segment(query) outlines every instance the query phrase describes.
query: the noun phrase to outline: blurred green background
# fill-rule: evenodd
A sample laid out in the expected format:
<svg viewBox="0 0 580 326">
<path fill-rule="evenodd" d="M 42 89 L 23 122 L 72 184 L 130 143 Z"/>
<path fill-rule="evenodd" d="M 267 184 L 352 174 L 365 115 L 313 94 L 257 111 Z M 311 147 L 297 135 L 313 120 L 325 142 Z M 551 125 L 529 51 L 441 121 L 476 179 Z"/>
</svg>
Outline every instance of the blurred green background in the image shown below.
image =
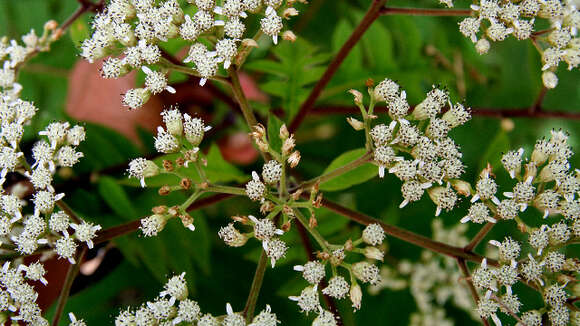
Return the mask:
<svg viewBox="0 0 580 326">
<path fill-rule="evenodd" d="M 406 91 L 410 104 L 418 104 L 433 84 L 446 85 L 454 101 L 463 101 L 473 108 L 527 108 L 534 102 L 541 87 L 540 57 L 530 42 L 519 42 L 512 39 L 492 45 L 490 53 L 482 57 L 476 53 L 471 42 L 459 33 L 456 17 L 420 17 L 386 16 L 376 21 L 345 61 L 320 98 L 318 105 L 352 105 L 349 88 L 363 89 L 368 77 L 378 81 L 386 77 L 397 80 Z M 193 213 L 197 228 L 192 234 L 173 220 L 157 238 L 146 239 L 136 233 L 114 240 L 114 248 L 95 276 L 79 278 L 66 308 L 93 325 L 111 323 L 119 308 L 150 300 L 160 291 L 167 276 L 186 271 L 192 297 L 199 300 L 203 311 L 223 315 L 226 301 L 239 311 L 243 308 L 260 250 L 260 244 L 253 240 L 243 248 L 226 248 L 216 235 L 218 228 L 227 224 L 231 215 L 256 213 L 257 205 L 238 198 Z M 254 52 L 244 69 L 257 79 L 262 90 L 271 96 L 271 104 L 254 104 L 263 120 L 267 118 L 269 108 L 283 108 L 286 119 L 293 116 L 330 60 L 360 20 L 371 0 L 311 0 L 310 7 L 302 7 L 302 15 L 292 21 L 299 39 L 295 44 L 283 43 L 275 48 L 262 48 Z M 152 153 L 151 134 L 140 130 L 143 146 L 138 146 L 110 129 L 86 123 L 88 137 L 81 150 L 86 154 L 71 180 L 61 181 L 67 192 L 67 202 L 84 217 L 107 227 L 117 225 L 147 214 L 154 205 L 180 202 L 186 195 L 178 194 L 160 198 L 154 189 L 144 190 L 127 186 L 126 177 L 121 170 L 109 176 L 89 173 L 124 164 L 131 158 Z M 498 167 L 500 154 L 510 149 L 524 147 L 529 154 L 536 139 L 548 135 L 551 128 L 561 128 L 571 132 L 570 143 L 577 149 L 580 137 L 580 122 L 560 119 L 511 119 L 516 127 L 508 133 L 500 128 L 500 119 L 475 116 L 471 122 L 453 131 L 451 135 L 462 148 L 467 169 L 464 179 L 473 181 L 487 161 L 494 165 L 500 181 L 508 182 L 506 175 Z M 33 141 L 35 133 L 55 119 L 67 119 L 65 108 L 69 73 L 79 58 L 76 43 L 85 35 L 90 16 L 72 26 L 71 34 L 53 45 L 52 52 L 40 54 L 21 72 L 20 83 L 24 85 L 23 98 L 35 101 L 40 111 L 26 139 Z M 429 235 L 434 208 L 428 197 L 399 211 L 400 183 L 395 177 L 386 177 L 338 191 L 327 192 L 326 196 L 347 206 L 421 234 Z M 297 173 L 305 179 L 318 175 L 341 153 L 364 146 L 364 136 L 354 131 L 340 115 L 309 116 L 297 135 L 298 146 L 303 158 Z M 306 255 L 294 230 L 284 237 L 293 247 L 274 270 L 268 269 L 257 309 L 269 303 L 285 325 L 308 325 L 313 317 L 305 317 L 286 296 L 297 295 L 306 284 L 291 266 L 306 262 Z M 76 0 L 0 0 L 0 34 L 18 38 L 34 27 L 38 32 L 48 19 L 61 22 L 77 8 Z M 362 310 L 354 314 L 345 300 L 339 306 L 345 325 L 407 325 L 410 313 L 417 309 L 408 290 L 394 292 L 386 290 L 375 296 L 364 294 Z M 580 112 L 580 74 L 561 65 L 557 73 L 561 83 L 548 92 L 543 103 L 544 110 Z M 321 208 L 318 213 L 321 232 L 337 243 L 360 233 L 359 226 Z M 390 238 L 388 255 L 395 261 L 405 258 L 418 259 L 421 249 Z M 248 166 L 234 166 L 222 161 L 223 182 L 243 182 L 243 174 L 260 168 L 260 161 Z M 459 325 L 478 324 L 465 313 L 447 304 L 447 312 Z M 467 205 L 465 201 L 455 211 L 438 217 L 447 225 L 454 225 L 465 213 Z M 458 90 L 458 74 L 440 63 L 442 58 L 460 66 L 464 74 L 465 95 Z M 212 141 L 237 130 L 244 130 L 243 122 L 237 121 L 231 129 L 223 130 L 201 145 L 208 149 Z M 515 224 L 505 222 L 488 236 L 498 239 L 515 229 Z M 225 115 L 230 108 L 216 100 L 212 108 L 214 118 Z M 414 1 L 415 7 L 437 7 L 436 1 Z M 525 299 L 523 310 L 535 308 L 539 298 Z M 389 6 L 408 6 L 408 1 L 389 1 Z M 219 152 L 214 148 L 212 157 L 221 162 Z M 175 51 L 181 44 L 170 44 L 166 49 Z M 467 6 L 467 2 L 456 1 L 458 7 Z M 472 227 L 468 233 L 475 234 L 479 227 Z M 570 159 L 577 167 L 578 155 Z M 529 219 L 539 218 L 528 210 Z"/>
</svg>

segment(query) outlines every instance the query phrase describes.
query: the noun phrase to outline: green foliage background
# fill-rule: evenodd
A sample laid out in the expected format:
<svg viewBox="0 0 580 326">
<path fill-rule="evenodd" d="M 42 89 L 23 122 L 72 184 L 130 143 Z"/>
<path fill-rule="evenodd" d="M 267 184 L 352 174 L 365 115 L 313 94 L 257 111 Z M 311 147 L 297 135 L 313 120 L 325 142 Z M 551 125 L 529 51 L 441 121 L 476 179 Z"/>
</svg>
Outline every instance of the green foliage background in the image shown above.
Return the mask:
<svg viewBox="0 0 580 326">
<path fill-rule="evenodd" d="M 346 60 L 323 93 L 318 104 L 351 105 L 351 96 L 345 92 L 352 87 L 364 91 L 365 80 L 370 77 L 378 81 L 388 77 L 396 80 L 406 89 L 410 104 L 419 103 L 432 84 L 447 85 L 453 99 L 459 101 L 455 74 L 437 63 L 433 57 L 426 55 L 425 48 L 432 45 L 446 58 L 462 57 L 466 70 L 466 104 L 480 108 L 527 108 L 534 102 L 541 87 L 539 55 L 530 43 L 510 40 L 493 45 L 489 55 L 479 57 L 470 41 L 457 31 L 458 18 L 389 16 L 380 18 L 368 31 Z M 110 324 L 119 308 L 152 299 L 160 290 L 166 276 L 186 271 L 192 297 L 199 299 L 203 311 L 222 314 L 227 301 L 240 311 L 244 304 L 260 249 L 255 240 L 242 248 L 226 248 L 216 235 L 218 228 L 225 225 L 231 215 L 255 213 L 257 206 L 240 198 L 194 213 L 197 229 L 192 234 L 173 220 L 158 238 L 146 239 L 136 233 L 114 240 L 124 258 L 105 275 L 73 294 L 66 308 L 93 325 Z M 343 1 L 313 0 L 297 20 L 299 40 L 294 44 L 285 43 L 273 48 L 261 48 L 252 54 L 244 68 L 257 77 L 262 90 L 272 96 L 271 105 L 255 104 L 262 118 L 267 119 L 269 108 L 284 108 L 286 119 L 293 117 L 330 60 L 363 16 L 369 0 Z M 536 138 L 548 135 L 551 127 L 570 130 L 572 146 L 580 147 L 580 122 L 554 119 L 514 119 L 515 129 L 508 133 L 501 130 L 498 119 L 475 117 L 470 123 L 453 131 L 451 135 L 462 148 L 464 161 L 468 168 L 465 178 L 472 181 L 487 161 L 497 168 L 501 152 L 520 147 L 531 150 Z M 419 202 L 400 210 L 400 182 L 392 176 L 379 181 L 374 168 L 362 167 L 354 179 L 324 184 L 328 197 L 350 207 L 421 234 L 429 235 L 434 208 L 426 196 Z M 161 199 L 154 189 L 143 191 L 120 174 L 93 178 L 91 183 L 67 189 L 67 202 L 84 217 L 107 227 L 130 221 L 147 214 L 153 205 L 179 203 L 185 196 L 178 193 Z M 38 56 L 22 73 L 20 81 L 24 86 L 23 98 L 34 101 L 41 110 L 33 125 L 35 133 L 54 119 L 67 119 L 64 108 L 68 84 L 67 74 L 79 58 L 75 43 L 85 35 L 89 17 L 72 26 L 71 35 L 54 44 L 52 51 Z M 345 123 L 344 116 L 309 116 L 297 136 L 303 159 L 297 170 L 305 179 L 321 174 L 338 155 L 363 147 L 364 137 Z M 286 296 L 297 294 L 306 284 L 291 267 L 307 259 L 296 232 L 292 232 L 284 238 L 293 245 L 286 258 L 278 263 L 275 270 L 268 269 L 257 309 L 269 302 L 285 325 L 306 325 L 310 322 Z M 86 124 L 88 137 L 82 149 L 86 156 L 75 172 L 77 176 L 125 163 L 132 158 L 152 152 L 150 134 L 141 131 L 146 149 L 138 147 L 113 131 L 97 125 Z M 38 31 L 48 19 L 62 21 L 77 8 L 76 0 L 0 0 L 0 34 L 16 37 L 34 28 Z M 407 325 L 410 313 L 416 310 L 411 294 L 406 291 L 385 291 L 376 296 L 364 294 L 362 310 L 354 314 L 344 301 L 339 306 L 346 325 Z M 545 110 L 580 111 L 580 76 L 577 71 L 569 72 L 561 65 L 558 74 L 560 82 L 557 88 L 548 92 L 544 102 Z M 332 241 L 342 241 L 360 232 L 358 226 L 323 209 L 318 212 L 321 232 Z M 241 182 L 244 174 L 260 165 L 236 167 L 222 160 L 216 147 L 210 150 L 210 166 L 214 165 L 222 182 Z M 389 255 L 394 260 L 419 258 L 420 248 L 389 238 Z M 448 225 L 456 224 L 466 210 L 464 201 L 455 211 L 439 217 Z M 448 305 L 448 312 L 458 324 L 476 324 L 464 313 Z M 515 224 L 505 223 L 493 230 L 489 237 L 500 238 L 515 228 Z M 411 4 L 417 7 L 435 7 L 435 1 L 416 1 Z M 216 101 L 216 116 L 229 109 Z M 408 1 L 389 1 L 389 5 L 409 6 Z M 482 82 L 472 78 L 473 71 L 485 77 Z M 499 180 L 507 181 L 506 174 L 497 169 Z M 457 0 L 457 6 L 467 6 L 468 2 Z M 26 136 L 31 142 L 35 134 L 31 132 Z M 472 227 L 468 232 L 474 235 L 478 227 Z M 570 160 L 578 166 L 578 155 Z M 202 146 L 213 146 L 206 140 Z"/>
</svg>

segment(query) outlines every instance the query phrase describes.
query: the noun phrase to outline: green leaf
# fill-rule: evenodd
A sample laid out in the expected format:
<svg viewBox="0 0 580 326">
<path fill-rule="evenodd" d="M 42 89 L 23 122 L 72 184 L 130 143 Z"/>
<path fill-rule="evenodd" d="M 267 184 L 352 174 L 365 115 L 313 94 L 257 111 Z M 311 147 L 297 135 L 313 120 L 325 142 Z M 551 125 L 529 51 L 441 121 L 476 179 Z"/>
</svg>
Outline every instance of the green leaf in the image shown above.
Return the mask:
<svg viewBox="0 0 580 326">
<path fill-rule="evenodd" d="M 329 60 L 329 55 L 325 53 L 319 53 L 317 48 L 303 39 L 299 39 L 294 43 L 284 42 L 273 49 L 273 53 L 277 61 L 259 60 L 248 62 L 244 67 L 249 70 L 263 72 L 269 74 L 268 78 L 260 84 L 260 88 L 267 93 L 281 99 L 283 107 L 285 111 L 287 119 L 292 119 L 297 112 L 301 104 L 306 98 L 309 92 L 309 86 L 317 81 L 322 75 L 325 69 L 322 64 Z"/>
<path fill-rule="evenodd" d="M 324 191 L 336 191 L 348 188 L 354 185 L 366 182 L 378 174 L 377 167 L 369 163 L 366 163 L 354 169 L 328 181 L 321 184 L 320 189 Z M 345 152 L 335 159 L 326 169 L 323 174 L 327 173 L 343 166 L 365 155 L 366 150 L 363 148 Z"/>
<path fill-rule="evenodd" d="M 216 144 L 212 144 L 206 158 L 208 162 L 208 166 L 204 168 L 206 175 L 211 182 L 215 183 L 238 182 L 242 182 L 247 180 L 245 174 L 236 167 L 230 163 L 224 160 L 222 156 L 218 146 Z M 195 170 L 190 169 L 191 172 Z"/>
<path fill-rule="evenodd" d="M 125 191 L 117 182 L 114 178 L 106 176 L 99 178 L 98 190 L 100 195 L 111 209 L 120 217 L 128 221 L 135 219 L 138 215 Z"/>
<path fill-rule="evenodd" d="M 268 124 L 267 128 L 268 136 L 269 143 L 273 150 L 280 152 L 282 145 L 282 141 L 279 136 L 280 132 L 279 131 L 283 124 L 284 123 L 273 114 L 269 114 L 268 119 Z"/>
</svg>

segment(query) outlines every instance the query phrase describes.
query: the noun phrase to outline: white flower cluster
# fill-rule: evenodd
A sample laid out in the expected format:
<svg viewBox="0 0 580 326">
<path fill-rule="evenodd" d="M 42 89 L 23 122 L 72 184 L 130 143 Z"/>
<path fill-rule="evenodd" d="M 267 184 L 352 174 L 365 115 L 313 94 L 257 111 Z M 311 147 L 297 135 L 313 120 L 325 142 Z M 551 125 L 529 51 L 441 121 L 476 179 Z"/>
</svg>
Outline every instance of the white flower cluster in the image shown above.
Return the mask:
<svg viewBox="0 0 580 326">
<path fill-rule="evenodd" d="M 472 205 L 467 216 L 462 219 L 463 223 L 470 221 L 475 223 L 492 222 L 499 220 L 517 220 L 520 229 L 528 234 L 528 243 L 535 253 L 529 253 L 525 259 L 519 259 L 522 251 L 520 243 L 508 236 L 501 242 L 493 240 L 489 243 L 498 248 L 498 266 L 488 266 L 486 259 L 472 274 L 472 281 L 476 288 L 486 292 L 480 303 L 477 310 L 482 318 L 491 318 L 500 326 L 500 321 L 496 314 L 498 309 L 505 313 L 520 314 L 521 303 L 517 295 L 513 293 L 512 288 L 517 282 L 524 281 L 539 290 L 543 295 L 546 306 L 542 309 L 532 310 L 521 314 L 521 319 L 528 325 L 540 325 L 542 312 L 547 311 L 547 316 L 552 325 L 567 325 L 571 317 L 565 303 L 570 294 L 567 279 L 572 279 L 580 269 L 578 262 L 572 258 L 567 258 L 559 249 L 580 238 L 580 203 L 576 197 L 580 191 L 580 171 L 572 170 L 568 161 L 573 153 L 567 142 L 568 136 L 565 132 L 552 130 L 551 138 L 537 140 L 528 162 L 524 157 L 524 150 L 511 151 L 503 155 L 501 162 L 511 177 L 517 181 L 510 192 L 502 193 L 506 198 L 500 201 L 496 196 L 498 186 L 493 179 L 490 166 L 482 172 L 471 201 Z M 538 227 L 531 227 L 518 215 L 525 210 L 531 205 L 543 213 L 545 219 L 551 215 L 558 219 L 550 225 L 545 224 Z"/>
<path fill-rule="evenodd" d="M 39 281 L 46 285 L 48 281 L 44 278 L 45 270 L 43 265 L 38 262 L 27 265 L 21 264 L 18 266 L 10 267 L 10 262 L 5 262 L 0 271 L 0 311 L 7 314 L 14 323 L 21 322 L 30 325 L 49 325 L 49 322 L 41 316 L 41 310 L 36 302 L 38 295 L 33 285 L 29 284 L 30 280 L 34 282 Z"/>
<path fill-rule="evenodd" d="M 56 211 L 55 207 L 64 194 L 57 194 L 52 185 L 53 177 L 58 167 L 72 167 L 84 155 L 75 149 L 85 138 L 84 128 L 79 126 L 70 127 L 68 122 L 55 122 L 48 125 L 44 131 L 38 133 L 47 140 L 40 140 L 32 148 L 33 165 L 29 167 L 24 154 L 21 150 L 20 143 L 26 127 L 36 114 L 37 110 L 33 103 L 19 99 L 22 87 L 16 80 L 18 68 L 39 51 L 48 51 L 50 43 L 58 37 L 54 33 L 57 24 L 52 21 L 45 24 L 43 36 L 37 37 L 33 30 L 22 38 L 24 46 L 12 39 L 8 44 L 5 37 L 0 42 L 0 64 L 3 68 L 0 72 L 0 186 L 5 184 L 7 172 L 25 173 L 33 187 L 33 212 L 24 211 L 27 201 L 22 199 L 27 191 L 18 185 L 11 187 L 11 193 L 3 189 L 0 195 L 0 244 L 9 254 L 30 255 L 37 253 L 42 249 L 45 256 L 53 253 L 74 263 L 78 242 L 85 242 L 90 249 L 93 245 L 92 239 L 101 227 L 82 220 L 74 221 L 63 211 Z M 28 281 L 38 281 L 46 285 L 44 266 L 39 261 L 28 265 L 20 263 L 10 267 L 10 262 L 5 262 L 0 273 L 0 308 L 11 320 L 29 325 L 48 325 L 48 321 L 41 317 L 41 312 L 36 302 L 37 294 Z M 71 229 L 74 233 L 68 234 Z"/>
<path fill-rule="evenodd" d="M 247 324 L 242 314 L 234 311 L 229 303 L 226 304 L 226 314 L 218 317 L 212 315 L 208 313 L 203 314 L 198 303 L 188 297 L 188 289 L 185 277 L 185 273 L 174 276 L 168 280 L 159 296 L 152 301 L 149 301 L 137 308 L 133 309 L 129 308 L 120 312 L 115 321 L 115 326 L 154 325 L 176 325 L 182 323 L 193 324 L 201 326 L 275 326 L 280 323 L 275 314 L 271 312 L 270 306 L 266 304 L 266 308 L 254 317 L 252 323 Z"/>
<path fill-rule="evenodd" d="M 18 191 L 0 194 L 0 208 L 2 212 L 0 219 L 0 243 L 14 246 L 18 253 L 24 255 L 33 254 L 41 246 L 52 247 L 61 258 L 65 258 L 73 263 L 78 241 L 83 242 L 92 247 L 92 240 L 100 227 L 84 221 L 76 221 L 72 223 L 66 213 L 54 210 L 57 203 L 65 194 L 56 194 L 52 184 L 54 174 L 57 167 L 72 167 L 84 155 L 75 149 L 85 138 L 84 128 L 79 126 L 70 127 L 68 122 L 55 122 L 48 125 L 39 135 L 45 136 L 47 140 L 40 140 L 33 146 L 32 153 L 34 164 L 29 167 L 19 146 L 26 126 L 38 111 L 33 103 L 19 99 L 19 94 L 22 88 L 14 78 L 3 79 L 0 88 L 0 165 L 1 171 L 0 185 L 4 185 L 7 172 L 23 172 L 29 179 L 34 189 L 33 200 L 34 208 L 32 214 L 23 214 L 23 207 L 28 203 L 20 198 Z M 16 68 L 27 60 L 36 52 L 46 50 L 50 41 L 48 31 L 55 29 L 55 23 L 48 22 L 45 27 L 45 34 L 39 39 L 33 31 L 22 38 L 26 46 L 19 46 L 14 39 L 9 47 L 1 48 L 0 59 L 4 59 L 3 64 L 5 73 L 11 70 L 14 75 Z M 69 227 L 74 230 L 74 235 L 69 235 Z"/>
<path fill-rule="evenodd" d="M 192 44 L 184 63 L 192 63 L 196 66 L 191 72 L 197 74 L 201 79 L 199 84 L 204 85 L 207 80 L 217 75 L 220 63 L 227 70 L 241 49 L 240 43 L 257 45 L 253 40 L 241 42 L 247 30 L 244 19 L 248 18 L 247 12 L 261 16 L 260 31 L 271 37 L 276 45 L 283 26 L 283 18 L 287 19 L 299 13 L 293 6 L 296 0 L 225 0 L 219 7 L 214 0 L 188 0 L 190 4 L 195 6 L 194 15 L 185 14 L 190 8 L 182 8 L 177 0 L 152 1 L 147 0 L 112 0 L 103 11 L 94 18 L 92 25 L 94 32 L 91 37 L 83 42 L 81 49 L 81 55 L 90 62 L 120 52 L 119 48 L 123 49 L 123 57 L 110 57 L 104 61 L 101 71 L 104 78 L 118 78 L 139 67 L 146 73 L 145 87 L 129 90 L 124 96 L 123 103 L 134 110 L 146 103 L 152 94 L 156 94 L 166 90 L 174 94 L 175 89 L 168 85 L 167 73 L 169 68 L 164 61 L 159 44 L 172 39 L 182 39 Z M 145 65 L 161 65 L 160 71 L 154 71 Z M 289 30 L 285 35 L 288 39 L 296 38 Z M 209 42 L 212 46 L 211 50 L 204 44 Z"/>
<path fill-rule="evenodd" d="M 365 255 L 367 259 L 383 260 L 383 251 L 378 248 L 383 242 L 385 235 L 382 227 L 378 224 L 370 224 L 364 230 L 361 238 L 356 241 L 347 243 L 341 248 L 333 250 L 329 255 L 322 255 L 320 261 L 310 261 L 303 265 L 294 266 L 294 270 L 301 272 L 303 277 L 310 285 L 304 288 L 299 296 L 290 296 L 289 300 L 296 301 L 301 310 L 306 313 L 315 312 L 320 315 L 314 320 L 313 325 L 336 325 L 334 316 L 329 312 L 322 309 L 319 300 L 319 292 L 327 296 L 337 299 L 349 298 L 355 311 L 361 308 L 362 296 L 362 289 L 356 280 L 374 285 L 380 284 L 382 280 L 378 267 L 366 261 L 360 261 L 351 265 L 344 262 L 348 252 L 356 252 Z M 320 283 L 326 279 L 326 265 L 331 265 L 332 275 L 324 288 L 319 289 Z M 349 275 L 350 282 L 336 271 L 337 266 L 343 267 Z M 369 245 L 365 248 L 354 248 L 361 243 Z M 328 323 L 321 323 L 324 319 Z"/>
<path fill-rule="evenodd" d="M 580 64 L 580 38 L 576 37 L 580 25 L 580 12 L 577 7 L 577 2 L 570 0 L 530 0 L 512 1 L 480 0 L 470 6 L 474 16 L 466 18 L 459 23 L 459 31 L 475 43 L 476 50 L 481 54 L 487 53 L 490 47 L 490 41 L 502 41 L 512 34 L 518 40 L 531 39 L 538 44 L 542 57 L 544 73 L 542 77 L 544 84 L 547 88 L 555 88 L 559 79 L 554 73 L 561 61 L 567 62 L 569 71 Z M 546 19 L 552 27 L 547 32 L 540 35 L 534 35 L 535 19 Z"/>
<path fill-rule="evenodd" d="M 154 144 L 157 151 L 162 154 L 168 154 L 179 153 L 180 155 L 175 160 L 176 167 L 189 167 L 189 164 L 199 164 L 199 145 L 203 139 L 205 133 L 211 129 L 211 126 L 206 126 L 201 118 L 192 118 L 188 113 L 182 113 L 178 108 L 170 108 L 161 113 L 165 127 L 158 126 Z M 142 187 L 146 187 L 146 178 L 154 177 L 162 173 L 172 174 L 182 176 L 174 171 L 175 167 L 172 161 L 164 160 L 164 167 L 159 167 L 155 162 L 142 158 L 137 158 L 128 163 L 128 177 L 138 179 Z M 150 216 L 142 219 L 140 228 L 145 236 L 154 236 L 161 232 L 165 226 L 168 219 L 172 217 L 180 217 L 184 226 L 193 231 L 195 230 L 192 218 L 180 211 L 164 209 L 161 213 L 157 212 Z M 191 184 L 187 184 L 181 184 L 182 189 L 188 189 Z M 189 183 L 192 181 L 186 178 L 182 178 L 182 182 L 184 181 Z"/>
<path fill-rule="evenodd" d="M 377 102 L 385 102 L 389 110 L 388 114 L 391 120 L 389 124 L 378 124 L 373 127 L 370 133 L 374 146 L 374 161 L 379 167 L 379 176 L 384 178 L 385 170 L 393 174 L 403 182 L 401 189 L 403 198 L 400 208 L 404 208 L 408 203 L 420 200 L 426 190 L 437 207 L 436 212 L 437 217 L 442 210 L 450 210 L 455 207 L 457 200 L 457 195 L 451 186 L 456 186 L 455 181 L 460 178 L 465 169 L 461 160 L 462 154 L 459 148 L 448 135 L 451 129 L 461 125 L 468 121 L 471 117 L 470 109 L 459 103 L 452 105 L 446 90 L 433 86 L 432 90 L 428 92 L 425 99 L 411 111 L 404 92 L 397 83 L 389 79 L 385 79 L 375 87 L 373 96 Z M 447 111 L 441 115 L 442 111 L 447 107 Z M 434 182 L 441 186 L 433 186 Z"/>
<path fill-rule="evenodd" d="M 475 314 L 473 300 L 466 286 L 458 286 L 457 281 L 463 277 L 457 267 L 457 262 L 452 258 L 435 254 L 430 251 L 424 250 L 421 255 L 421 259 L 417 262 L 413 262 L 406 260 L 401 261 L 395 269 L 385 266 L 381 268 L 382 281 L 368 289 L 371 294 L 378 294 L 382 289 L 401 290 L 408 287 L 417 305 L 418 311 L 413 313 L 410 318 L 410 324 L 418 326 L 437 325 L 453 325 L 452 319 L 448 318 L 441 307 L 450 301 L 457 307 L 471 314 L 472 318 L 478 320 L 479 316 Z M 448 229 L 444 228 L 441 220 L 433 220 L 432 227 L 434 240 L 456 246 L 465 246 L 469 241 L 465 236 L 466 226 L 460 224 Z"/>
</svg>

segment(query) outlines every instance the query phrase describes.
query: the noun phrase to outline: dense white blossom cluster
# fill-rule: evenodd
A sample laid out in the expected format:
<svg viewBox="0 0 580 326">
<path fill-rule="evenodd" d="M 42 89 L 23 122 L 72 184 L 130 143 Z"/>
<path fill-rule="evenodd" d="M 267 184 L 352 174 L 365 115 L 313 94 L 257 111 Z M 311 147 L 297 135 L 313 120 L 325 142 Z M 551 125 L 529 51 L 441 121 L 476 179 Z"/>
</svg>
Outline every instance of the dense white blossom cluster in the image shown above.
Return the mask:
<svg viewBox="0 0 580 326">
<path fill-rule="evenodd" d="M 406 260 L 400 261 L 396 267 L 383 266 L 381 270 L 382 279 L 380 283 L 369 287 L 369 293 L 378 294 L 382 289 L 401 290 L 408 287 L 417 305 L 418 311 L 412 314 L 410 318 L 410 325 L 418 326 L 437 325 L 453 325 L 452 319 L 448 318 L 445 311 L 442 307 L 448 302 L 452 302 L 454 306 L 470 313 L 474 320 L 478 320 L 479 316 L 475 313 L 473 300 L 467 287 L 456 284 L 463 277 L 458 269 L 456 259 L 439 255 L 425 249 L 421 254 L 421 259 L 416 262 Z M 464 246 L 469 242 L 465 234 L 467 225 L 457 225 L 451 228 L 444 228 L 441 220 L 433 220 L 432 225 L 432 239 L 455 246 Z"/>
<path fill-rule="evenodd" d="M 226 304 L 226 315 L 214 316 L 208 313 L 203 314 L 200 307 L 197 302 L 189 298 L 188 287 L 185 278 L 185 273 L 174 276 L 168 280 L 159 296 L 152 301 L 147 302 L 138 307 L 122 310 L 116 318 L 114 323 L 117 326 L 154 325 L 176 325 L 184 323 L 193 325 L 206 326 L 277 326 L 280 322 L 272 311 L 269 305 L 263 310 L 255 316 L 250 324 L 246 324 L 245 319 L 241 313 L 235 312 L 229 303 Z"/>
<path fill-rule="evenodd" d="M 490 317 L 499 324 L 496 311 L 504 306 L 509 307 L 512 314 L 520 314 L 520 307 L 525 306 L 511 288 L 518 282 L 524 282 L 533 287 L 543 294 L 545 306 L 521 313 L 521 320 L 528 319 L 528 325 L 540 325 L 535 318 L 545 312 L 552 325 L 567 325 L 571 317 L 570 311 L 566 304 L 571 288 L 568 284 L 580 270 L 580 265 L 576 259 L 567 257 L 560 250 L 564 245 L 579 240 L 578 226 L 580 219 L 580 205 L 577 197 L 580 191 L 580 172 L 572 169 L 568 160 L 573 153 L 567 141 L 568 135 L 562 131 L 552 130 L 551 139 L 541 139 L 537 141 L 529 158 L 525 158 L 523 149 L 506 153 L 502 159 L 503 167 L 516 182 L 511 191 L 502 193 L 506 199 L 500 201 L 495 195 L 499 188 L 491 178 L 489 168 L 483 171 L 478 185 L 485 179 L 485 190 L 480 189 L 472 198 L 473 205 L 480 203 L 486 210 L 487 221 L 506 220 L 516 220 L 519 225 L 519 229 L 527 233 L 530 252 L 521 259 L 522 244 L 510 237 L 505 237 L 502 242 L 495 240 L 490 241 L 491 245 L 498 248 L 498 266 L 492 266 L 485 261 L 472 275 L 473 284 L 479 289 L 485 292 L 484 296 L 487 301 L 481 301 L 478 310 L 482 317 Z M 529 207 L 536 207 L 547 222 L 550 216 L 550 223 L 534 227 L 520 214 Z M 479 218 L 468 215 L 461 221 L 484 222 Z M 494 298 L 500 298 L 493 305 Z M 495 216 L 491 217 L 493 211 Z"/>
<path fill-rule="evenodd" d="M 218 75 L 220 65 L 227 70 L 239 54 L 245 52 L 244 48 L 258 45 L 254 39 L 244 39 L 247 27 L 245 20 L 250 14 L 260 17 L 260 32 L 272 38 L 273 42 L 277 44 L 280 33 L 285 39 L 294 40 L 296 36 L 290 31 L 282 32 L 284 26 L 283 21 L 299 14 L 294 7 L 295 2 L 307 2 L 302 0 L 225 0 L 219 5 L 214 1 L 192 0 L 184 7 L 176 0 L 153 1 L 147 0 L 112 0 L 94 19 L 92 25 L 94 31 L 91 37 L 84 41 L 81 48 L 81 55 L 90 62 L 109 56 L 123 53 L 118 57 L 108 57 L 103 63 L 101 71 L 104 78 L 118 78 L 140 67 L 146 75 L 144 87 L 130 90 L 125 93 L 122 103 L 134 110 L 147 102 L 150 96 L 165 91 L 174 93 L 175 89 L 168 85 L 168 72 L 173 68 L 174 64 L 164 59 L 161 47 L 163 43 L 173 39 L 185 40 L 190 47 L 184 62 L 194 64 L 191 68 L 184 66 L 180 68 L 191 69 L 190 74 L 200 77 L 200 84 L 204 85 L 207 80 Z M 150 65 L 158 65 L 160 70 L 154 71 Z"/>
<path fill-rule="evenodd" d="M 386 103 L 390 122 L 377 124 L 369 131 L 373 142 L 374 161 L 379 167 L 379 176 L 384 177 L 386 171 L 393 174 L 403 182 L 401 189 L 403 200 L 399 208 L 405 207 L 408 203 L 420 200 L 426 191 L 436 206 L 436 216 L 443 210 L 449 211 L 454 208 L 458 199 L 454 188 L 461 194 L 465 194 L 457 182 L 465 170 L 461 160 L 462 154 L 457 144 L 447 135 L 452 129 L 465 123 L 471 118 L 470 110 L 459 103 L 453 105 L 446 90 L 434 86 L 427 94 L 425 99 L 412 110 L 406 99 L 406 92 L 395 82 L 386 78 L 376 86 L 373 91 L 374 101 Z"/>
<path fill-rule="evenodd" d="M 5 186 L 7 173 L 20 173 L 25 175 L 30 182 L 32 189 L 21 185 L 3 188 L 0 194 L 0 246 L 4 254 L 13 254 L 17 257 L 41 254 L 43 259 L 55 255 L 74 264 L 77 248 L 83 242 L 91 249 L 97 232 L 102 227 L 75 217 L 75 221 L 64 211 L 56 209 L 58 202 L 64 197 L 64 193 L 56 193 L 52 184 L 54 175 L 59 167 L 70 168 L 83 157 L 83 153 L 77 151 L 77 147 L 85 138 L 84 128 L 80 126 L 70 126 L 68 122 L 53 122 L 38 134 L 40 139 L 33 145 L 31 156 L 33 164 L 29 164 L 20 146 L 23 134 L 38 110 L 34 104 L 19 98 L 22 87 L 16 80 L 18 69 L 37 52 L 48 50 L 50 44 L 54 39 L 55 22 L 47 22 L 42 36 L 38 37 L 33 30 L 22 38 L 23 45 L 12 39 L 9 43 L 5 37 L 0 42 L 0 64 L 3 68 L 0 72 L 0 186 Z M 11 264 L 10 260 L 5 262 L 0 272 L 0 310 L 11 320 L 29 325 L 48 325 L 48 321 L 42 317 L 36 301 L 38 295 L 29 281 L 47 284 L 44 267 L 39 261 L 26 265 L 20 259 Z M 32 192 L 32 200 L 26 200 L 28 190 Z"/>
<path fill-rule="evenodd" d="M 459 31 L 474 42 L 476 50 L 481 54 L 487 53 L 490 47 L 490 41 L 494 42 L 503 41 L 510 35 L 519 40 L 531 39 L 537 47 L 542 57 L 542 79 L 545 87 L 550 88 L 556 87 L 558 79 L 555 73 L 560 62 L 565 62 L 570 70 L 576 68 L 580 63 L 580 38 L 577 37 L 580 26 L 580 13 L 575 0 L 519 0 L 513 1 L 479 0 L 471 5 L 472 16 L 464 19 L 459 24 Z M 535 31 L 536 25 L 542 25 L 536 21 L 546 20 L 551 27 L 542 31 Z M 452 7 L 452 1 L 441 1 Z"/>
</svg>

